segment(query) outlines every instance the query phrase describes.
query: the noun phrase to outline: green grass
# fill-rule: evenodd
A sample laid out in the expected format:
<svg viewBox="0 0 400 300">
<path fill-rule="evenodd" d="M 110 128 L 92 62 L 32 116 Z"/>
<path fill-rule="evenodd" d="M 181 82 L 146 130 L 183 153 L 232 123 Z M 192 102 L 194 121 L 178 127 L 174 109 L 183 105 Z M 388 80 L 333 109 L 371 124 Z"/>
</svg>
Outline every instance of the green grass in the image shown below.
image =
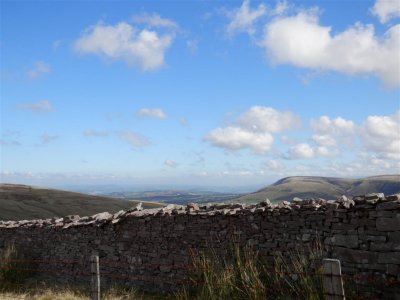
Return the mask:
<svg viewBox="0 0 400 300">
<path fill-rule="evenodd" d="M 191 277 L 193 288 L 188 288 L 178 294 L 181 300 L 196 299 L 212 300 L 221 299 L 289 299 L 323 299 L 321 269 L 317 266 L 322 256 L 321 248 L 316 246 L 303 252 L 294 251 L 287 255 L 276 254 L 275 263 L 266 263 L 257 253 L 249 247 L 241 247 L 235 242 L 225 255 L 218 255 L 214 250 L 193 254 L 193 273 Z"/>
</svg>

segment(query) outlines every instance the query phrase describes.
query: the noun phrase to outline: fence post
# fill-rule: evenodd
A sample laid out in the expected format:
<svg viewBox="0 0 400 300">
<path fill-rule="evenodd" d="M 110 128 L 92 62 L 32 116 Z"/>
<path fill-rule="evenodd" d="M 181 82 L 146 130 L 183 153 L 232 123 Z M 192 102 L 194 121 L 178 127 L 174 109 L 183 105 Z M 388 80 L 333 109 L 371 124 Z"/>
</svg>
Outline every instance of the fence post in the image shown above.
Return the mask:
<svg viewBox="0 0 400 300">
<path fill-rule="evenodd" d="M 91 300 L 100 300 L 100 282 L 99 263 L 99 256 L 97 255 L 92 255 L 90 260 L 91 264 Z"/>
<path fill-rule="evenodd" d="M 343 283 L 341 275 L 341 271 L 340 260 L 334 259 L 323 259 L 323 276 L 324 296 L 325 300 L 345 300 L 345 296 L 344 292 Z"/>
</svg>

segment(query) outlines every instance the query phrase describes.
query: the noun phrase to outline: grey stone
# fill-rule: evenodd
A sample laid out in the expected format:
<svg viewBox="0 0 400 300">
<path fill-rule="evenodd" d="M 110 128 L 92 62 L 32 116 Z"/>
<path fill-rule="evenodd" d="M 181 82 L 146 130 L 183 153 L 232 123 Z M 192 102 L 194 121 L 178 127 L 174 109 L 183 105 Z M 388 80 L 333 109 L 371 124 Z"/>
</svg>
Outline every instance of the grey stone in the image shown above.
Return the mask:
<svg viewBox="0 0 400 300">
<path fill-rule="evenodd" d="M 378 217 L 376 220 L 376 226 L 377 230 L 382 231 L 399 231 L 400 229 L 400 214 L 398 214 L 394 217 L 390 218 Z"/>
<path fill-rule="evenodd" d="M 334 252 L 337 256 L 340 259 L 347 262 L 363 263 L 372 264 L 377 263 L 379 254 L 375 252 L 369 251 L 350 249 L 345 248 L 341 247 L 334 247 Z"/>
<path fill-rule="evenodd" d="M 365 194 L 365 198 L 368 202 L 368 200 L 381 200 L 385 198 L 385 197 L 383 193 L 370 193 L 366 195 Z"/>
<path fill-rule="evenodd" d="M 293 202 L 297 204 L 301 203 L 302 201 L 303 203 L 303 199 L 302 199 L 298 197 L 294 197 L 292 201 Z"/>
<path fill-rule="evenodd" d="M 328 200 L 326 204 L 326 207 L 331 210 L 334 210 L 338 208 L 339 207 L 339 203 L 337 203 L 333 200 Z"/>
<path fill-rule="evenodd" d="M 388 253 L 381 253 L 379 254 L 378 263 L 385 264 L 395 264 L 399 265 L 400 263 L 400 252 L 390 252 Z"/>
<path fill-rule="evenodd" d="M 390 202 L 383 202 L 378 204 L 376 209 L 379 210 L 391 210 L 400 209 L 400 201 L 394 201 Z"/>
</svg>

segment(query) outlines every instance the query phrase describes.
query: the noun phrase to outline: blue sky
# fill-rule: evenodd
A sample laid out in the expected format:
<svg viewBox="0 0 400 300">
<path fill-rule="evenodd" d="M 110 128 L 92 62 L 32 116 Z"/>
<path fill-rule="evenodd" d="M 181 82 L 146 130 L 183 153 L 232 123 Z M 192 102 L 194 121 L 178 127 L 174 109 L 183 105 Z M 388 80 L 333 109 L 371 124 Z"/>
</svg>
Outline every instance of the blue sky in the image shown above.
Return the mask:
<svg viewBox="0 0 400 300">
<path fill-rule="evenodd" d="M 1 1 L 1 182 L 26 183 L 47 186 L 78 184 L 103 184 L 231 186 L 250 186 L 266 184 L 285 176 L 302 175 L 353 177 L 400 173 L 399 35 L 400 0 L 360 1 L 311 1 Z"/>
</svg>

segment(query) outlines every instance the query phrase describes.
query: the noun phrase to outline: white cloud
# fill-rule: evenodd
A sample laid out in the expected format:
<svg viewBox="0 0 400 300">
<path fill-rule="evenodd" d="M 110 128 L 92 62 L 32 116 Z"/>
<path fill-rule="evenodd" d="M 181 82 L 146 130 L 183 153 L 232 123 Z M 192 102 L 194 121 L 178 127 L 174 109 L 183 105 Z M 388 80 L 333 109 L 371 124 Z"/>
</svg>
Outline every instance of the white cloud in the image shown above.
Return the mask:
<svg viewBox="0 0 400 300">
<path fill-rule="evenodd" d="M 150 144 L 150 143 L 147 138 L 139 134 L 133 132 L 125 131 L 126 132 L 121 132 L 120 135 L 119 135 L 121 139 L 127 142 L 134 148 L 141 148 Z"/>
<path fill-rule="evenodd" d="M 175 161 L 167 159 L 167 160 L 164 161 L 164 165 L 169 166 L 167 167 L 174 168 L 178 166 L 178 165 Z"/>
<path fill-rule="evenodd" d="M 144 71 L 148 71 L 157 69 L 164 65 L 164 58 L 166 50 L 169 48 L 174 38 L 174 33 L 168 33 L 161 35 L 155 31 L 145 29 L 141 30 L 136 29 L 126 22 L 121 22 L 113 26 L 111 25 L 98 24 L 85 30 L 81 37 L 75 43 L 75 49 L 78 53 L 87 54 L 95 54 L 113 60 L 121 60 L 133 66 L 137 66 Z"/>
<path fill-rule="evenodd" d="M 270 160 L 266 162 L 266 165 L 268 169 L 273 170 L 283 170 L 285 167 L 281 161 L 277 160 Z"/>
<path fill-rule="evenodd" d="M 323 135 L 315 134 L 312 136 L 312 140 L 318 145 L 326 147 L 335 147 L 337 143 L 335 138 L 333 136 L 329 135 Z"/>
<path fill-rule="evenodd" d="M 381 23 L 385 23 L 396 17 L 400 17 L 400 0 L 377 0 L 371 10 L 372 14 L 377 16 L 379 19 Z"/>
<path fill-rule="evenodd" d="M 337 147 L 327 146 L 319 146 L 314 148 L 313 148 L 315 155 L 316 156 L 329 157 L 333 157 L 339 155 L 340 153 L 339 149 Z"/>
<path fill-rule="evenodd" d="M 330 156 L 325 154 L 329 153 L 331 154 L 338 153 L 338 149 L 331 149 L 337 146 L 337 139 L 344 140 L 355 133 L 356 127 L 353 121 L 349 120 L 339 117 L 332 119 L 327 116 L 322 116 L 317 120 L 311 120 L 310 125 L 313 131 L 317 133 L 312 136 L 312 140 L 321 147 L 317 152 L 323 156 Z M 328 152 L 327 147 L 331 148 Z"/>
<path fill-rule="evenodd" d="M 31 79 L 36 79 L 42 76 L 43 75 L 51 72 L 51 66 L 48 64 L 42 61 L 36 61 L 31 69 L 26 72 L 26 75 Z"/>
<path fill-rule="evenodd" d="M 173 29 L 177 29 L 178 27 L 177 23 L 172 20 L 164 18 L 163 18 L 159 15 L 155 13 L 151 14 L 152 15 L 146 13 L 139 15 L 137 15 L 133 16 L 132 19 L 134 23 L 143 24 L 145 24 L 152 27 L 160 27 Z"/>
<path fill-rule="evenodd" d="M 137 112 L 137 116 L 145 118 L 152 118 L 165 119 L 167 116 L 165 112 L 161 109 L 157 108 L 142 108 Z"/>
<path fill-rule="evenodd" d="M 37 112 L 48 112 L 53 110 L 53 108 L 51 104 L 48 100 L 41 100 L 36 102 L 30 103 L 22 103 L 17 105 L 17 108 L 23 110 L 29 110 Z"/>
<path fill-rule="evenodd" d="M 396 113 L 390 116 L 369 116 L 362 126 L 362 136 L 364 144 L 367 150 L 377 153 L 380 157 L 391 159 L 400 159 L 400 111 L 397 111 Z"/>
<path fill-rule="evenodd" d="M 86 137 L 107 137 L 108 135 L 108 133 L 103 131 L 97 131 L 90 129 L 86 129 L 83 131 L 83 135 Z"/>
<path fill-rule="evenodd" d="M 298 126 L 300 122 L 299 118 L 292 113 L 287 111 L 280 112 L 270 107 L 257 106 L 253 106 L 247 111 L 242 115 L 239 118 L 236 123 L 241 127 L 259 132 L 275 133 L 290 129 Z"/>
<path fill-rule="evenodd" d="M 284 158 L 291 159 L 309 159 L 314 158 L 315 154 L 315 152 L 314 150 L 309 144 L 305 143 L 300 143 L 289 148 L 287 156 Z"/>
<path fill-rule="evenodd" d="M 281 1 L 278 1 L 276 4 L 275 8 L 272 9 L 269 13 L 269 15 L 275 16 L 279 16 L 282 15 L 290 9 L 291 5 L 285 0 Z"/>
<path fill-rule="evenodd" d="M 351 75 L 366 75 L 373 74 L 378 76 L 388 86 L 394 87 L 400 85 L 400 75 L 398 70 L 399 62 L 400 25 L 396 25 L 388 29 L 384 36 L 376 36 L 373 25 L 365 25 L 358 23 L 337 34 L 331 34 L 331 27 L 319 25 L 319 18 L 315 9 L 301 10 L 297 15 L 277 17 L 265 25 L 264 35 L 258 45 L 264 48 L 271 61 L 278 64 L 290 64 L 297 67 L 320 71 L 335 71 Z"/>
<path fill-rule="evenodd" d="M 233 127 L 229 126 L 231 127 L 213 129 L 204 139 L 212 144 L 212 145 L 230 150 L 239 150 L 249 148 L 255 152 L 261 154 L 267 152 L 271 147 L 273 142 L 273 138 L 271 134 L 267 133 L 260 133 L 252 132 L 242 128 L 238 127 Z"/>
<path fill-rule="evenodd" d="M 259 154 L 263 154 L 270 150 L 273 143 L 273 138 L 272 134 L 284 131 L 298 126 L 300 122 L 297 116 L 290 112 L 281 112 L 269 107 L 257 106 L 252 106 L 235 121 L 233 122 L 233 126 L 222 128 L 217 128 L 213 130 L 206 136 L 205 140 L 216 146 L 230 150 L 239 150 L 248 148 Z"/>
<path fill-rule="evenodd" d="M 231 37 L 240 32 L 245 32 L 251 35 L 255 33 L 254 24 L 258 19 L 266 14 L 267 9 L 265 5 L 261 3 L 258 7 L 253 10 L 250 7 L 250 0 L 244 0 L 240 8 L 227 12 L 227 15 L 230 20 L 229 24 L 226 27 L 226 33 Z"/>
</svg>

